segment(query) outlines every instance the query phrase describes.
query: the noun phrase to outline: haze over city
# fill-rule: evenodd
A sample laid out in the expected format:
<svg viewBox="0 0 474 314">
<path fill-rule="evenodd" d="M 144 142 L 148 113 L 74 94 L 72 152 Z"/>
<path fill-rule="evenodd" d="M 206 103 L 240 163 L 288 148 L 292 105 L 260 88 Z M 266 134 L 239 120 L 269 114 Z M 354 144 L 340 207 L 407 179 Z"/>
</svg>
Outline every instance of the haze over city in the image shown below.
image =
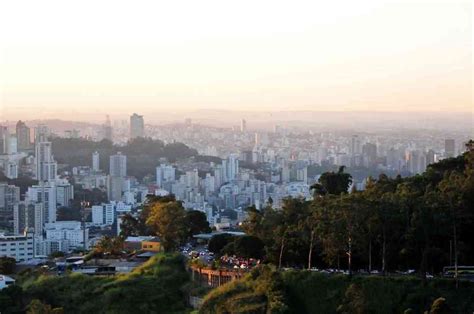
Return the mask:
<svg viewBox="0 0 474 314">
<path fill-rule="evenodd" d="M 171 2 L 142 1 L 133 7 L 124 1 L 83 1 L 72 9 L 62 1 L 28 1 L 29 10 L 24 10 L 24 2 L 12 1 L 2 3 L 0 13 L 0 120 L 60 118 L 70 120 L 89 120 L 102 121 L 105 114 L 128 116 L 132 110 L 147 115 L 150 122 L 171 111 L 180 114 L 196 110 L 209 109 L 240 111 L 334 111 L 457 112 L 472 113 L 472 7 L 470 1 L 349 1 L 339 2 L 317 1 L 299 1 L 290 4 L 280 1 L 245 2 L 230 6 L 219 1 Z"/>
</svg>

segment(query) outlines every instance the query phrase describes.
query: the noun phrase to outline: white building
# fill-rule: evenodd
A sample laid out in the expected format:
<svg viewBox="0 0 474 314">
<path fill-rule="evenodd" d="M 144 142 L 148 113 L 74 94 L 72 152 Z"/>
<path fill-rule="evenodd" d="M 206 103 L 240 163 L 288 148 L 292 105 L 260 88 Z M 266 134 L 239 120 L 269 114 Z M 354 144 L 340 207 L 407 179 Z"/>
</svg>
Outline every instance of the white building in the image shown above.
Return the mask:
<svg viewBox="0 0 474 314">
<path fill-rule="evenodd" d="M 26 195 L 26 199 L 27 203 L 42 203 L 44 211 L 44 222 L 50 223 L 54 223 L 56 220 L 57 198 L 56 191 L 56 186 L 51 182 L 47 182 L 42 185 L 35 185 L 28 188 Z"/>
<path fill-rule="evenodd" d="M 56 179 L 57 175 L 57 164 L 54 160 L 52 153 L 52 142 L 37 142 L 35 149 L 35 155 L 36 177 L 37 181 L 51 181 Z"/>
<path fill-rule="evenodd" d="M 112 155 L 110 157 L 110 169 L 109 167 L 110 172 L 110 176 L 121 177 L 126 177 L 127 173 L 127 157 L 120 152 L 116 153 L 118 154 Z"/>
<path fill-rule="evenodd" d="M 122 199 L 122 194 L 124 191 L 125 178 L 124 177 L 114 176 L 108 176 L 107 184 L 107 188 L 108 200 L 111 201 L 121 201 Z"/>
<path fill-rule="evenodd" d="M 62 239 L 58 240 L 36 238 L 35 243 L 35 256 L 48 256 L 53 253 L 56 252 L 64 252 L 66 253 L 71 251 L 70 244 L 69 246 L 70 241 Z"/>
<path fill-rule="evenodd" d="M 116 212 L 114 204 L 109 203 L 109 204 L 96 205 L 92 206 L 92 223 L 95 225 L 100 225 L 98 226 L 107 225 L 111 225 L 114 223 L 115 219 Z"/>
<path fill-rule="evenodd" d="M 56 201 L 58 206 L 63 206 L 65 207 L 69 206 L 71 200 L 74 199 L 74 186 L 67 182 L 61 182 L 56 185 Z"/>
<path fill-rule="evenodd" d="M 12 161 L 11 161 L 7 163 L 5 168 L 6 168 L 5 174 L 7 178 L 11 179 L 15 179 L 18 178 L 18 165 L 16 162 Z"/>
<path fill-rule="evenodd" d="M 0 234 L 0 257 L 5 256 L 14 258 L 18 262 L 29 260 L 34 258 L 34 233 L 27 231 L 22 235 L 8 235 Z"/>
<path fill-rule="evenodd" d="M 83 230 L 81 222 L 77 221 L 62 221 L 54 223 L 46 223 L 45 226 L 46 240 L 68 240 L 71 248 L 80 247 L 84 247 L 84 243 L 87 243 L 88 239 L 88 229 Z"/>
<path fill-rule="evenodd" d="M 239 156 L 236 154 L 231 154 L 227 159 L 222 161 L 222 165 L 224 172 L 224 181 L 230 181 L 235 180 L 239 172 Z"/>
<path fill-rule="evenodd" d="M 165 182 L 172 182 L 176 180 L 176 170 L 173 166 L 161 164 L 159 167 L 156 167 L 156 182 L 159 187 L 162 187 Z"/>
</svg>

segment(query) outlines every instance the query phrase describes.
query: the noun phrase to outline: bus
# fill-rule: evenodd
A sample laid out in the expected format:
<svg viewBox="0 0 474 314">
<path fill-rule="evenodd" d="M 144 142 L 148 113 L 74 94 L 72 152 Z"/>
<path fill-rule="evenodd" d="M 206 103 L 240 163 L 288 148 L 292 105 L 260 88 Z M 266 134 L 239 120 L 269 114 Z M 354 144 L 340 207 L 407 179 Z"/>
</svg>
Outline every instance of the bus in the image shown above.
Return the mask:
<svg viewBox="0 0 474 314">
<path fill-rule="evenodd" d="M 458 271 L 458 278 L 467 280 L 474 281 L 474 266 L 459 266 L 457 267 Z M 443 277 L 448 278 L 455 278 L 455 266 L 445 266 L 447 267 L 443 267 Z"/>
</svg>

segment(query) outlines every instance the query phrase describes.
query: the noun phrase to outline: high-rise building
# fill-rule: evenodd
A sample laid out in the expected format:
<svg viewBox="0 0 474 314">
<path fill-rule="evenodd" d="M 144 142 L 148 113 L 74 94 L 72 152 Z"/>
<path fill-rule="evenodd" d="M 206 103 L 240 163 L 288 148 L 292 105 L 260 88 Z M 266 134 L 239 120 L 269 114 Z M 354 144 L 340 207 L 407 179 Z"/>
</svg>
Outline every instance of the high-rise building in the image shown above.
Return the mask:
<svg viewBox="0 0 474 314">
<path fill-rule="evenodd" d="M 428 150 L 428 151 L 426 155 L 426 161 L 427 165 L 429 165 L 435 163 L 435 159 L 436 155 L 434 151 L 432 149 Z"/>
<path fill-rule="evenodd" d="M 100 155 L 96 150 L 92 155 L 92 170 L 95 172 L 99 172 L 100 170 Z"/>
<path fill-rule="evenodd" d="M 70 205 L 71 200 L 75 199 L 74 198 L 74 186 L 67 182 L 59 182 L 56 186 L 56 201 L 58 206 L 62 206 L 67 207 Z"/>
<path fill-rule="evenodd" d="M 367 143 L 362 146 L 362 154 L 367 158 L 368 162 L 369 165 L 373 165 L 376 161 L 377 157 L 377 145 L 372 143 Z"/>
<path fill-rule="evenodd" d="M 23 122 L 21 120 L 17 122 L 16 127 L 17 147 L 19 151 L 22 151 L 29 150 L 31 146 L 30 132 L 30 128 Z"/>
<path fill-rule="evenodd" d="M 144 137 L 144 121 L 143 116 L 142 116 L 135 113 L 130 117 L 130 139 L 138 138 L 140 137 Z"/>
<path fill-rule="evenodd" d="M 454 139 L 446 139 L 445 142 L 445 153 L 446 157 L 455 157 L 456 154 L 455 141 Z"/>
<path fill-rule="evenodd" d="M 107 192 L 108 200 L 111 201 L 122 201 L 122 195 L 125 189 L 124 188 L 125 182 L 125 178 L 120 176 L 108 176 L 107 185 Z"/>
<path fill-rule="evenodd" d="M 411 150 L 408 154 L 407 167 L 410 172 L 414 174 L 420 174 L 424 172 L 426 170 L 427 164 L 426 154 L 423 152 L 416 150 L 412 151 Z"/>
<path fill-rule="evenodd" d="M 357 135 L 353 135 L 351 139 L 350 153 L 352 156 L 356 155 L 360 155 L 362 152 L 362 145 L 360 137 Z"/>
<path fill-rule="evenodd" d="M 103 139 L 105 139 L 112 142 L 113 140 L 113 132 L 112 125 L 110 119 L 110 118 L 107 114 L 106 119 L 106 120 L 103 126 Z"/>
<path fill-rule="evenodd" d="M 92 206 L 92 223 L 96 225 L 111 225 L 113 224 L 115 220 L 116 212 L 114 205 L 115 204 L 110 203 L 108 204 L 96 205 Z"/>
<path fill-rule="evenodd" d="M 127 175 L 127 157 L 120 152 L 116 153 L 118 154 L 112 155 L 111 154 L 110 159 L 109 172 L 110 176 L 121 177 L 126 177 Z"/>
<path fill-rule="evenodd" d="M 161 164 L 159 167 L 156 167 L 156 182 L 158 186 L 162 188 L 164 183 L 166 182 L 170 182 L 175 181 L 176 177 L 175 172 L 176 174 L 174 166 Z"/>
<path fill-rule="evenodd" d="M 42 203 L 33 203 L 21 202 L 15 205 L 14 212 L 14 234 L 21 234 L 28 230 L 33 230 L 37 236 L 41 236 L 43 232 L 44 218 Z"/>
<path fill-rule="evenodd" d="M 255 133 L 255 138 L 254 142 L 255 146 L 260 146 L 261 144 L 261 137 L 259 133 Z"/>
<path fill-rule="evenodd" d="M 11 134 L 10 133 L 7 127 L 1 127 L 0 130 L 0 140 L 1 142 L 0 153 L 5 154 L 13 154 L 17 153 L 18 147 L 17 143 L 17 139 L 15 135 Z"/>
<path fill-rule="evenodd" d="M 239 172 L 239 156 L 236 154 L 231 154 L 227 159 L 222 161 L 222 165 L 224 172 L 224 180 L 227 181 L 235 180 L 236 179 Z"/>
<path fill-rule="evenodd" d="M 52 142 L 37 142 L 36 144 L 35 153 L 36 179 L 39 181 L 51 181 L 56 179 L 57 173 L 57 164 L 54 160 L 52 153 Z"/>
<path fill-rule="evenodd" d="M 44 217 L 44 222 L 52 223 L 56 221 L 57 201 L 56 186 L 51 182 L 41 182 L 41 185 L 34 185 L 28 188 L 26 195 L 26 201 L 29 203 L 41 203 L 42 205 Z"/>
<path fill-rule="evenodd" d="M 6 153 L 5 140 L 5 134 L 9 134 L 8 132 L 8 128 L 4 126 L 0 126 L 0 154 L 4 154 Z"/>
<path fill-rule="evenodd" d="M 48 127 L 44 125 L 37 125 L 39 126 L 35 127 L 35 144 L 39 143 L 40 142 L 46 142 L 48 141 L 49 131 Z"/>
<path fill-rule="evenodd" d="M 9 232 L 13 231 L 13 224 L 12 224 L 14 216 L 14 206 L 18 204 L 20 200 L 20 188 L 13 185 L 9 185 L 5 183 L 0 183 L 0 230 L 8 231 Z"/>
<path fill-rule="evenodd" d="M 240 130 L 243 134 L 244 133 L 247 131 L 247 124 L 245 119 L 243 119 L 241 121 Z"/>
</svg>

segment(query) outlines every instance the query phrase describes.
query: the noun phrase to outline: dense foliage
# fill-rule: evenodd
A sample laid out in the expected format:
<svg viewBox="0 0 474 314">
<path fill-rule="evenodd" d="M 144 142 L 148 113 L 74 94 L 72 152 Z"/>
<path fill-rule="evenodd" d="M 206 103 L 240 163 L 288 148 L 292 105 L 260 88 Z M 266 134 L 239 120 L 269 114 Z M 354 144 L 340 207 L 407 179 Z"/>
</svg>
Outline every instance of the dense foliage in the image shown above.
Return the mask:
<svg viewBox="0 0 474 314">
<path fill-rule="evenodd" d="M 123 217 L 121 227 L 121 236 L 124 238 L 128 236 L 147 235 L 156 235 L 160 237 L 163 248 L 167 251 L 173 251 L 180 245 L 189 240 L 196 234 L 210 232 L 211 230 L 205 214 L 202 212 L 193 210 L 187 211 L 183 208 L 182 204 L 171 195 L 162 197 L 149 195 L 145 205 L 138 217 L 134 217 L 130 214 Z"/>
<path fill-rule="evenodd" d="M 96 142 L 86 139 L 52 138 L 53 153 L 58 162 L 72 166 L 91 166 L 92 153 L 96 151 L 100 153 L 100 168 L 108 173 L 109 166 L 109 157 L 119 151 L 127 156 L 127 167 L 128 175 L 141 179 L 149 174 L 154 175 L 154 169 L 159 163 L 160 158 L 165 158 L 170 162 L 198 155 L 197 151 L 181 143 L 170 143 L 166 144 L 159 140 L 154 140 L 147 138 L 137 138 L 130 141 L 124 146 L 118 146 L 107 140 Z"/>
<path fill-rule="evenodd" d="M 424 284 L 422 280 L 416 278 L 360 277 L 334 276 L 306 271 L 294 271 L 278 272 L 267 266 L 255 269 L 245 278 L 220 287 L 208 294 L 199 312 L 203 313 L 352 313 L 368 314 L 373 313 L 407 313 L 423 313 L 432 309 L 431 313 L 471 313 L 474 309 L 474 284 L 469 282 L 461 282 L 460 290 L 456 291 L 453 281 L 435 279 Z M 440 308 L 448 311 L 442 312 Z"/>
<path fill-rule="evenodd" d="M 342 169 L 322 175 L 319 183 L 313 186 L 314 200 L 286 199 L 281 209 L 274 209 L 269 206 L 261 210 L 249 208 L 249 217 L 242 226 L 249 235 L 255 236 L 264 241 L 267 261 L 280 266 L 284 265 L 310 268 L 315 266 L 326 267 L 330 266 L 339 268 L 389 271 L 417 269 L 423 277 L 427 272 L 439 273 L 445 265 L 474 265 L 474 151 L 471 144 L 467 152 L 461 156 L 430 165 L 424 174 L 407 178 L 392 178 L 382 175 L 376 180 L 370 178 L 364 191 L 347 192 L 351 177 Z"/>
<path fill-rule="evenodd" d="M 15 271 L 16 261 L 14 258 L 5 256 L 1 256 L 3 257 L 0 257 L 0 274 L 7 275 L 11 274 Z"/>
<path fill-rule="evenodd" d="M 187 311 L 183 287 L 188 283 L 189 277 L 185 270 L 183 258 L 175 253 L 174 255 L 157 255 L 129 274 L 112 277 L 93 277 L 77 274 L 73 274 L 59 277 L 43 275 L 32 280 L 25 281 L 21 284 L 4 289 L 0 293 L 0 307 L 3 313 L 24 313 L 26 309 L 32 300 L 40 300 L 34 304 L 36 308 L 63 308 L 65 313 L 175 313 Z"/>
</svg>

